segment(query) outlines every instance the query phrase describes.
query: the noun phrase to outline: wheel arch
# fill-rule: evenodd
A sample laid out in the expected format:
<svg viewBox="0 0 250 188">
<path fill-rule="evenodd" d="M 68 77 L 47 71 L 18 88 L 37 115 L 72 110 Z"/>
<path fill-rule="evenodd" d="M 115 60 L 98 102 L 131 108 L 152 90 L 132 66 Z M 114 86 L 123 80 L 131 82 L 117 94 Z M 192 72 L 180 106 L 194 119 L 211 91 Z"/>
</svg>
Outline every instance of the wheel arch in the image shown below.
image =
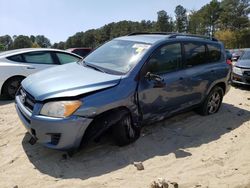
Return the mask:
<svg viewBox="0 0 250 188">
<path fill-rule="evenodd" d="M 21 75 L 16 75 L 12 76 L 5 80 L 1 88 L 1 94 L 3 94 L 4 88 L 5 86 L 6 88 L 6 84 L 7 84 L 9 80 L 16 78 L 21 78 L 22 80 L 26 78 L 25 76 Z"/>
<path fill-rule="evenodd" d="M 101 113 L 94 117 L 92 122 L 89 125 L 85 131 L 82 137 L 81 144 L 80 146 L 82 146 L 87 143 L 91 140 L 95 140 L 96 139 L 100 136 L 106 131 L 119 121 L 125 115 L 130 114 L 132 118 L 132 114 L 128 107 L 124 106 L 120 106 L 120 107 L 113 108 Z M 133 117 L 132 120 L 133 122 Z"/>
<path fill-rule="evenodd" d="M 221 81 L 222 82 L 218 82 L 212 85 L 207 91 L 206 96 L 210 93 L 211 90 L 212 92 L 212 89 L 219 86 L 220 87 L 223 89 L 223 96 L 226 92 L 226 86 L 225 82 Z"/>
</svg>

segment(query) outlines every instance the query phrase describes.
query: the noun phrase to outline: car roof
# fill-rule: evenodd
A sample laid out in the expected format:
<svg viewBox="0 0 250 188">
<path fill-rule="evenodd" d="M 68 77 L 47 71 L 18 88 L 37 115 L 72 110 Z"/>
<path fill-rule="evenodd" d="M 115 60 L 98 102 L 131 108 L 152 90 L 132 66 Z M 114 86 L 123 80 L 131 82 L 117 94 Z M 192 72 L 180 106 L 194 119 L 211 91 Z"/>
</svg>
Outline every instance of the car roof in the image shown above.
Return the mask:
<svg viewBox="0 0 250 188">
<path fill-rule="evenodd" d="M 11 50 L 3 52 L 0 52 L 0 58 L 8 57 L 11 56 L 20 54 L 30 52 L 45 51 L 60 52 L 71 54 L 80 58 L 83 58 L 79 56 L 79 55 L 71 53 L 67 51 L 57 49 L 47 48 L 23 48 L 21 49 Z"/>
<path fill-rule="evenodd" d="M 153 44 L 157 42 L 161 41 L 165 39 L 166 40 L 168 36 L 169 35 L 151 34 L 141 34 L 143 35 L 138 35 L 126 36 L 120 37 L 115 39 L 120 40 L 126 40 L 130 41 L 141 42 L 146 43 Z"/>
<path fill-rule="evenodd" d="M 80 47 L 78 48 L 77 46 L 76 48 L 72 48 L 66 49 L 66 51 L 75 50 L 93 50 L 91 48 L 85 47 Z"/>
</svg>

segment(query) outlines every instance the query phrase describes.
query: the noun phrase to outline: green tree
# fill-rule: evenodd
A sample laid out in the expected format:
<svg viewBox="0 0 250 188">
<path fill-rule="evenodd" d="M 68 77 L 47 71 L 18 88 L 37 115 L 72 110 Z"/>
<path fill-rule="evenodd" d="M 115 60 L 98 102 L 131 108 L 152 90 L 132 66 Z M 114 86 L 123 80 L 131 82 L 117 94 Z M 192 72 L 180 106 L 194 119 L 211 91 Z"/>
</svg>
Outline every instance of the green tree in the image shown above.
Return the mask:
<svg viewBox="0 0 250 188">
<path fill-rule="evenodd" d="M 52 47 L 53 48 L 57 49 L 61 49 L 64 50 L 65 48 L 65 42 L 62 42 L 62 41 L 58 43 L 54 43 Z"/>
<path fill-rule="evenodd" d="M 25 48 L 31 48 L 32 46 L 32 42 L 28 36 L 20 35 L 16 37 L 14 41 L 13 46 L 14 49 Z"/>
<path fill-rule="evenodd" d="M 188 16 L 189 23 L 188 28 L 188 32 L 194 34 L 199 34 L 201 35 L 206 33 L 204 23 L 204 18 L 202 17 L 202 13 L 199 11 L 193 11 L 195 10 L 191 11 L 189 17 Z"/>
<path fill-rule="evenodd" d="M 35 42 L 41 47 L 45 47 L 46 48 L 51 46 L 50 40 L 43 35 L 37 35 L 35 38 Z"/>
<path fill-rule="evenodd" d="M 218 21 L 220 14 L 220 2 L 219 2 L 216 0 L 212 0 L 210 3 L 202 7 L 200 10 L 191 12 L 189 19 L 189 32 L 197 34 L 213 36 L 218 27 Z"/>
<path fill-rule="evenodd" d="M 36 42 L 36 37 L 33 35 L 31 35 L 30 38 L 33 44 L 34 43 Z"/>
<path fill-rule="evenodd" d="M 9 50 L 12 49 L 13 45 L 13 41 L 11 37 L 8 35 L 3 35 L 5 36 L 0 36 L 0 42 L 4 47 L 5 50 Z"/>
<path fill-rule="evenodd" d="M 225 47 L 228 48 L 236 48 L 237 43 L 236 34 L 234 31 L 228 30 L 219 30 L 221 31 L 216 31 L 215 33 L 215 37 L 224 43 Z"/>
<path fill-rule="evenodd" d="M 250 14 L 250 9 L 249 0 L 223 0 L 221 3 L 221 7 L 222 11 L 220 15 L 220 29 L 224 29 L 222 30 L 229 29 L 235 31 L 249 27 L 249 19 L 248 15 Z"/>
<path fill-rule="evenodd" d="M 0 51 L 3 51 L 5 48 L 3 44 L 1 42 L 0 44 Z"/>
<path fill-rule="evenodd" d="M 175 8 L 176 27 L 176 31 L 179 32 L 186 32 L 187 30 L 188 24 L 187 15 L 187 11 L 183 6 L 179 5 Z"/>
<path fill-rule="evenodd" d="M 205 6 L 203 11 L 204 11 L 203 15 L 205 19 L 204 18 L 205 23 L 204 24 L 206 28 L 207 32 L 210 36 L 214 36 L 214 32 L 217 30 L 218 26 L 218 22 L 220 15 L 221 10 L 220 6 L 220 2 L 219 2 L 216 0 L 212 0 L 209 4 Z"/>
<path fill-rule="evenodd" d="M 172 32 L 174 27 L 174 25 L 172 19 L 167 13 L 166 11 L 162 10 L 157 13 L 158 16 L 156 24 L 156 30 L 162 32 Z"/>
</svg>

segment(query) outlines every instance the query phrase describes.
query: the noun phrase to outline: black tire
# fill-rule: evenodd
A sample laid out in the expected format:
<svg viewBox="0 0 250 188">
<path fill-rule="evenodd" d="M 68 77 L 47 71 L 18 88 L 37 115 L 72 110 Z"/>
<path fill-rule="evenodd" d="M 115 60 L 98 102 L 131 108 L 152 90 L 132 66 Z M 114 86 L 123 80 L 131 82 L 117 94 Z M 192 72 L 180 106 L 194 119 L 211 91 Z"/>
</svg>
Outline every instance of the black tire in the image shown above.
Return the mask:
<svg viewBox="0 0 250 188">
<path fill-rule="evenodd" d="M 197 110 L 198 113 L 205 116 L 206 115 L 210 115 L 218 112 L 219 110 L 223 99 L 224 93 L 223 89 L 221 87 L 215 86 L 210 92 L 204 101 L 201 105 Z"/>
<path fill-rule="evenodd" d="M 132 122 L 131 116 L 128 114 L 127 114 L 116 124 L 112 127 L 112 135 L 115 142 L 118 146 L 124 146 L 129 144 L 133 142 L 139 138 L 140 134 L 140 128 L 134 126 Z"/>
<path fill-rule="evenodd" d="M 24 78 L 18 77 L 15 77 L 11 78 L 4 83 L 3 88 L 3 96 L 9 99 L 14 99 L 15 97 L 15 95 L 17 91 L 20 86 L 23 79 Z"/>
</svg>

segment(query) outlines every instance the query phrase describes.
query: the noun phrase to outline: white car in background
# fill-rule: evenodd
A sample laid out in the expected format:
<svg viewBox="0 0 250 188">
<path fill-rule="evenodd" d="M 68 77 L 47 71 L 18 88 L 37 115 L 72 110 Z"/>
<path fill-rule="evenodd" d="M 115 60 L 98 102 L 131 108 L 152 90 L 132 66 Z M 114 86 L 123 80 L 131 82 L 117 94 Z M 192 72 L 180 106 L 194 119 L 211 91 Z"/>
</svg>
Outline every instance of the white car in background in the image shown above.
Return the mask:
<svg viewBox="0 0 250 188">
<path fill-rule="evenodd" d="M 21 81 L 29 75 L 41 70 L 59 65 L 78 61 L 82 58 L 78 55 L 61 50 L 54 49 L 36 48 L 31 48 L 27 49 L 12 50 L 0 53 L 0 94 L 12 100 L 15 96 L 15 94 L 18 89 L 20 85 Z"/>
</svg>

